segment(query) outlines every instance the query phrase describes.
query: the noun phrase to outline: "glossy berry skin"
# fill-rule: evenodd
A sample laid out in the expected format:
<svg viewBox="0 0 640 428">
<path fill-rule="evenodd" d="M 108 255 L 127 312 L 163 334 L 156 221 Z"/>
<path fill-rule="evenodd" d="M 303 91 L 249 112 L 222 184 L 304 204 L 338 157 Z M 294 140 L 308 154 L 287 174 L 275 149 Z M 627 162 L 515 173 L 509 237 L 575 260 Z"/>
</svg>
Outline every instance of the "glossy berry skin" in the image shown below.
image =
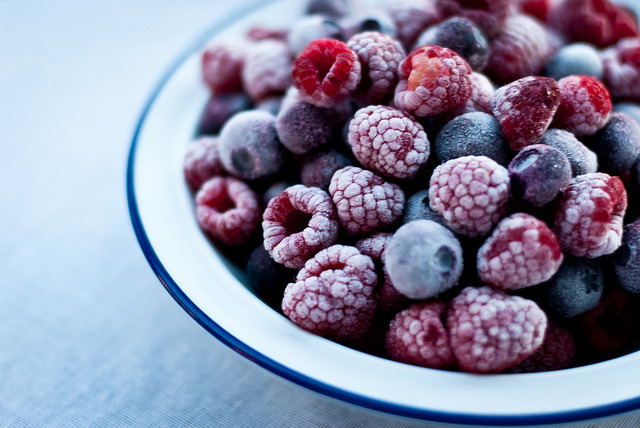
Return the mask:
<svg viewBox="0 0 640 428">
<path fill-rule="evenodd" d="M 416 220 L 400 227 L 394 234 L 386 249 L 384 263 L 392 283 L 399 292 L 410 299 L 425 299 L 437 296 L 453 287 L 461 276 L 463 264 L 461 244 L 450 230 L 435 222 L 428 220 Z"/>
<path fill-rule="evenodd" d="M 592 173 L 582 175 L 572 179 L 570 185 L 565 191 L 559 201 L 556 211 L 554 223 L 554 229 L 563 251 L 568 252 L 577 257 L 583 257 L 594 258 L 610 254 L 620 246 L 622 237 L 623 225 L 623 219 L 627 206 L 627 194 L 623 184 L 618 177 L 612 177 L 604 173 Z"/>
<path fill-rule="evenodd" d="M 510 296 L 501 291 L 484 286 L 479 288 L 466 287 L 451 301 L 446 323 L 450 338 L 451 347 L 461 370 L 473 373 L 498 373 L 521 362 L 535 353 L 538 348 L 542 345 L 548 322 L 546 314 L 533 301 L 517 296 Z"/>
<path fill-rule="evenodd" d="M 303 185 L 310 187 L 317 187 L 327 191 L 330 185 L 331 179 L 336 171 L 352 164 L 351 160 L 334 149 L 330 149 L 326 151 L 316 152 L 304 157 L 302 161 L 302 165 L 300 171 L 300 179 Z"/>
<path fill-rule="evenodd" d="M 271 96 L 278 95 L 283 95 L 292 82 L 291 74 L 292 68 L 290 53 L 286 44 L 278 40 L 268 39 L 256 43 L 248 50 L 242 70 L 242 75 L 243 87 L 253 102 L 259 102 Z"/>
<path fill-rule="evenodd" d="M 372 323 L 377 303 L 374 291 L 377 279 L 374 264 L 370 257 L 363 255 L 354 247 L 339 245 L 335 245 L 321 251 L 311 259 L 307 261 L 296 277 L 296 281 L 287 285 L 282 303 L 283 312 L 298 326 L 317 335 L 340 341 L 356 340 L 364 335 Z"/>
<path fill-rule="evenodd" d="M 606 87 L 598 80 L 589 76 L 579 76 L 573 75 L 561 79 L 558 83 L 560 91 L 560 104 L 554 118 L 554 126 L 571 132 L 578 137 L 592 135 L 606 124 L 612 109 L 611 97 Z"/>
<path fill-rule="evenodd" d="M 300 92 L 304 100 L 319 107 L 330 107 L 351 97 L 361 79 L 361 66 L 355 53 L 343 42 L 331 39 L 317 39 L 310 43 L 294 61 L 293 75 L 294 85 Z"/>
<path fill-rule="evenodd" d="M 424 189 L 414 194 L 407 199 L 403 213 L 402 223 L 405 224 L 415 220 L 432 220 L 446 227 L 446 224 L 442 216 L 435 211 L 430 207 L 429 194 L 429 189 Z"/>
<path fill-rule="evenodd" d="M 608 122 L 603 128 L 594 135 L 584 140 L 585 144 L 592 148 L 598 157 L 600 170 L 613 175 L 620 175 L 629 171 L 640 155 L 640 124 L 624 113 L 612 113 Z"/>
<path fill-rule="evenodd" d="M 549 323 L 546 330 L 543 343 L 534 354 L 527 358 L 518 365 L 509 368 L 504 372 L 511 373 L 533 373 L 560 370 L 568 367 L 571 363 L 576 351 L 575 340 L 571 331 L 558 325 Z"/>
<path fill-rule="evenodd" d="M 511 183 L 511 194 L 517 202 L 524 202 L 523 206 L 541 207 L 550 203 L 569 185 L 572 175 L 571 166 L 566 156 L 559 150 L 543 144 L 537 144 L 526 147 L 515 156 L 508 167 Z"/>
<path fill-rule="evenodd" d="M 555 276 L 540 287 L 541 301 L 542 305 L 553 315 L 560 318 L 570 318 L 583 313 L 595 307 L 600 300 L 604 286 L 604 275 L 599 261 L 585 258 L 567 257 Z"/>
<path fill-rule="evenodd" d="M 478 251 L 477 262 L 478 272 L 481 280 L 485 283 L 503 290 L 515 290 L 539 284 L 549 279 L 557 272 L 563 261 L 563 256 L 557 238 L 545 223 L 530 215 L 522 213 L 516 213 L 502 220 Z"/>
<path fill-rule="evenodd" d="M 247 263 L 246 269 L 248 286 L 258 297 L 274 309 L 280 310 L 281 303 L 286 285 L 294 279 L 297 273 L 294 269 L 290 269 L 274 261 L 263 245 L 259 245 L 251 254 Z"/>
<path fill-rule="evenodd" d="M 419 117 L 431 116 L 458 108 L 464 105 L 471 96 L 471 86 L 470 77 L 472 70 L 465 60 L 453 51 L 449 49 L 437 46 L 423 46 L 413 50 L 400 65 L 399 74 L 400 80 L 395 90 L 394 103 L 397 108 Z"/>
<path fill-rule="evenodd" d="M 598 169 L 598 160 L 596 154 L 582 143 L 571 133 L 567 131 L 558 129 L 548 129 L 540 140 L 540 144 L 544 144 L 559 150 L 565 155 L 571 166 L 572 177 L 588 173 L 595 173 Z"/>
<path fill-rule="evenodd" d="M 640 293 L 640 219 L 625 226 L 622 243 L 621 247 L 613 254 L 610 259 L 614 274 L 617 280 L 618 285 L 628 292 L 633 293 Z"/>
<path fill-rule="evenodd" d="M 436 45 L 448 48 L 454 51 L 464 59 L 465 59 L 472 69 L 476 71 L 482 71 L 486 66 L 489 59 L 489 44 L 487 39 L 479 28 L 471 21 L 467 19 L 459 17 L 452 17 L 442 22 L 436 26 L 431 27 L 421 34 L 416 43 L 416 47 L 428 45 Z"/>
<path fill-rule="evenodd" d="M 621 39 L 617 44 L 603 51 L 601 55 L 603 63 L 603 81 L 614 98 L 621 100 L 640 102 L 640 37 Z"/>
<path fill-rule="evenodd" d="M 436 0 L 436 5 L 443 17 L 458 16 L 462 17 L 474 22 L 482 31 L 490 37 L 494 37 L 501 31 L 510 12 L 509 0 L 494 0 L 488 1 L 466 0 Z"/>
<path fill-rule="evenodd" d="M 603 64 L 598 52 L 594 46 L 586 43 L 574 43 L 565 46 L 558 50 L 552 58 L 546 63 L 546 76 L 559 80 L 570 75 L 585 75 L 594 77 L 595 79 L 602 80 L 603 74 Z"/>
<path fill-rule="evenodd" d="M 220 159 L 219 150 L 219 139 L 216 137 L 205 137 L 198 138 L 190 143 L 185 154 L 183 166 L 183 171 L 186 181 L 193 190 L 199 189 L 201 185 L 211 177 L 226 175 Z"/>
</svg>

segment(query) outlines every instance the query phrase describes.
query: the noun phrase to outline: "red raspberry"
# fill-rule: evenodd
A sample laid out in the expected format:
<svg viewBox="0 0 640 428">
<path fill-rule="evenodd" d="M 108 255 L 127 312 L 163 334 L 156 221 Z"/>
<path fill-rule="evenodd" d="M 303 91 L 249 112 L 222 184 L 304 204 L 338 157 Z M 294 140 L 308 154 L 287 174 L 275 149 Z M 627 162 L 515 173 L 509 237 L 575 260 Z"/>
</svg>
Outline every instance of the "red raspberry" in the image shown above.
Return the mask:
<svg viewBox="0 0 640 428">
<path fill-rule="evenodd" d="M 395 91 L 394 104 L 400 109 L 419 117 L 431 116 L 458 108 L 466 103 L 471 96 L 471 83 L 469 77 L 473 71 L 464 59 L 450 49 L 438 46 L 423 46 L 414 50 L 401 64 L 399 70 L 399 76 L 400 80 Z"/>
<path fill-rule="evenodd" d="M 414 43 L 422 31 L 440 21 L 440 13 L 436 7 L 434 0 L 391 0 L 386 9 L 389 15 L 394 22 L 397 30 L 397 37 L 405 47 L 412 47 Z"/>
<path fill-rule="evenodd" d="M 373 262 L 370 257 L 361 254 L 356 248 L 342 245 L 335 245 L 321 251 L 306 262 L 303 269 L 298 273 L 295 283 L 291 283 L 286 287 L 282 304 L 282 310 L 294 323 L 306 330 L 318 335 L 337 340 L 354 340 L 364 336 L 373 321 L 376 305 L 374 290 L 377 278 Z"/>
<path fill-rule="evenodd" d="M 603 84 L 595 78 L 590 76 L 568 76 L 558 81 L 558 86 L 560 90 L 560 104 L 554 118 L 554 126 L 571 132 L 578 137 L 592 135 L 606 124 L 612 109 L 611 98 L 607 89 Z"/>
<path fill-rule="evenodd" d="M 362 77 L 354 95 L 354 99 L 366 105 L 387 103 L 391 98 L 398 80 L 398 65 L 405 59 L 406 54 L 401 44 L 392 36 L 378 32 L 364 32 L 355 35 L 347 42 L 347 46 L 356 54 L 362 67 Z"/>
<path fill-rule="evenodd" d="M 547 324 L 547 317 L 535 302 L 518 296 L 510 296 L 501 291 L 484 286 L 479 288 L 467 287 L 451 301 L 446 323 L 450 338 L 451 347 L 460 367 L 463 371 L 475 373 L 497 373 L 507 368 L 518 364 L 535 353 L 538 348 L 542 345 Z"/>
<path fill-rule="evenodd" d="M 640 38 L 630 38 L 622 40 L 616 45 L 606 50 L 602 54 L 603 68 L 603 80 L 613 97 L 623 99 L 627 99 L 635 101 L 640 101 Z"/>
<path fill-rule="evenodd" d="M 510 182 L 507 169 L 486 156 L 466 156 L 448 161 L 436 168 L 430 180 L 429 196 L 431 208 L 439 213 L 454 232 L 470 236 L 486 235 L 500 220 L 504 215 L 509 200 Z"/>
<path fill-rule="evenodd" d="M 452 112 L 453 117 L 472 112 L 482 112 L 490 114 L 492 113 L 490 101 L 495 92 L 493 84 L 485 75 L 474 71 L 470 76 L 470 80 L 472 85 L 472 92 L 471 96 L 465 105 Z"/>
<path fill-rule="evenodd" d="M 271 39 L 268 39 L 252 45 L 247 54 L 242 72 L 242 78 L 245 89 L 250 98 L 255 102 L 258 102 L 274 95 L 283 95 L 292 82 L 291 73 L 292 67 L 290 55 L 287 45 L 283 42 Z"/>
<path fill-rule="evenodd" d="M 225 244 L 234 245 L 246 243 L 259 225 L 260 217 L 260 209 L 257 195 L 243 182 L 231 177 L 213 177 L 204 183 L 196 195 L 196 215 L 199 225 L 215 239 Z"/>
<path fill-rule="evenodd" d="M 218 149 L 219 143 L 218 137 L 203 136 L 193 141 L 188 147 L 184 157 L 183 170 L 186 181 L 192 189 L 198 189 L 208 179 L 214 176 L 220 176 L 225 175 L 225 171 L 222 165 Z"/>
<path fill-rule="evenodd" d="M 451 16 L 460 16 L 474 22 L 487 36 L 492 37 L 496 36 L 500 31 L 504 25 L 507 18 L 510 13 L 510 7 L 509 0 L 436 0 L 436 4 L 441 13 L 443 18 Z"/>
<path fill-rule="evenodd" d="M 573 335 L 569 330 L 554 324 L 549 323 L 542 346 L 537 349 L 535 353 L 517 365 L 509 368 L 505 372 L 512 373 L 528 373 L 560 370 L 568 367 L 572 360 L 575 354 L 575 343 Z"/>
<path fill-rule="evenodd" d="M 558 237 L 562 250 L 579 257 L 595 258 L 614 252 L 621 244 L 623 228 L 623 219 L 627 206 L 627 193 L 621 180 L 617 177 L 612 177 L 604 173 L 588 173 L 572 179 L 570 184 L 561 197 L 555 216 L 555 232 Z"/>
<path fill-rule="evenodd" d="M 336 243 L 338 238 L 339 224 L 337 218 L 335 206 L 327 193 L 318 188 L 309 188 L 302 185 L 295 185 L 286 189 L 277 196 L 270 200 L 263 214 L 264 245 L 274 260 L 288 267 L 298 269 L 302 268 L 305 262 L 319 251 Z"/>
<path fill-rule="evenodd" d="M 556 43 L 547 30 L 540 22 L 526 15 L 518 14 L 507 18 L 503 31 L 490 44 L 491 53 L 486 73 L 495 81 L 502 84 L 531 75 L 536 75 L 540 73 L 548 60 L 553 54 L 556 47 Z"/>
<path fill-rule="evenodd" d="M 502 220 L 497 226 L 491 235 L 481 247 L 477 256 L 477 266 L 480 279 L 485 283 L 502 290 L 515 290 L 539 284 L 551 278 L 561 266 L 564 258 L 559 245 L 557 238 L 544 222 L 528 214 L 522 213 L 516 213 Z"/>
<path fill-rule="evenodd" d="M 639 35 L 638 24 L 634 16 L 622 7 L 608 0 L 562 0 L 550 15 L 552 25 L 558 29 L 572 41 L 582 41 L 590 43 L 600 48 L 606 47 L 626 37 L 635 37 Z"/>
<path fill-rule="evenodd" d="M 391 322 L 386 337 L 386 351 L 393 360 L 409 364 L 438 369 L 454 367 L 456 363 L 449 342 L 449 337 L 446 329 L 443 324 L 443 320 L 446 316 L 447 306 L 442 302 L 434 302 L 430 303 L 417 303 L 398 313 Z"/>
<path fill-rule="evenodd" d="M 529 145 L 537 143 L 551 123 L 560 102 L 560 91 L 555 80 L 547 77 L 529 76 L 518 80 L 498 89 L 490 101 L 493 113 L 500 123 L 505 138 L 513 150 L 520 150 Z"/>
<path fill-rule="evenodd" d="M 542 22 L 546 22 L 553 3 L 557 0 L 518 0 L 519 6 L 522 11 L 523 12 L 534 17 Z"/>
<path fill-rule="evenodd" d="M 234 47 L 224 44 L 219 44 L 208 47 L 202 54 L 201 65 L 203 80 L 214 94 L 219 94 L 238 91 L 242 90 L 242 83 L 241 74 L 245 58 L 245 51 L 243 42 Z"/>
<path fill-rule="evenodd" d="M 356 158 L 368 169 L 385 177 L 400 179 L 414 179 L 422 166 L 427 162 L 430 151 L 429 141 L 423 127 L 410 115 L 390 107 L 382 106 L 369 106 L 357 111 L 349 126 L 348 141 Z"/>
<path fill-rule="evenodd" d="M 348 166 L 337 171 L 332 178 L 329 190 L 337 209 L 337 215 L 343 228 L 351 235 L 366 234 L 378 230 L 396 221 L 402 214 L 405 199 L 403 190 L 396 184 L 385 182 L 382 178 L 367 170 L 353 166 Z"/>
<path fill-rule="evenodd" d="M 293 74 L 294 84 L 299 91 L 304 100 L 319 107 L 330 107 L 351 97 L 361 79 L 361 66 L 355 53 L 343 42 L 332 39 L 317 39 L 309 44 L 301 53 L 294 62 Z"/>
</svg>

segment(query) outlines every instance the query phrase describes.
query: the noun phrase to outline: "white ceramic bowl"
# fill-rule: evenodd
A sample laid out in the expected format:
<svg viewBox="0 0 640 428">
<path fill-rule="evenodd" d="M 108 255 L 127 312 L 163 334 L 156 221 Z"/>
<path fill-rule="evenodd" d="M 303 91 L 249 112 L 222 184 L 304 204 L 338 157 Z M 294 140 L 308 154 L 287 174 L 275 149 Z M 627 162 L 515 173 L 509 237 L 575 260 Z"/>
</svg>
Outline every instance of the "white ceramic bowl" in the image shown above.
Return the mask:
<svg viewBox="0 0 640 428">
<path fill-rule="evenodd" d="M 132 143 L 127 172 L 128 201 L 134 230 L 147 260 L 169 293 L 193 318 L 218 339 L 262 367 L 307 388 L 350 403 L 394 414 L 427 420 L 465 424 L 507 425 L 559 423 L 608 416 L 640 408 L 640 352 L 594 365 L 547 373 L 507 375 L 475 375 L 415 367 L 361 353 L 304 331 L 257 299 L 239 280 L 242 276 L 212 246 L 196 225 L 192 198 L 182 176 L 183 157 L 209 93 L 200 80 L 199 67 L 201 49 L 212 36 L 216 40 L 235 37 L 252 25 L 287 25 L 300 15 L 302 2 L 294 0 L 260 2 L 238 13 L 230 21 L 211 30 L 180 58 L 162 79 L 142 115 Z"/>
</svg>

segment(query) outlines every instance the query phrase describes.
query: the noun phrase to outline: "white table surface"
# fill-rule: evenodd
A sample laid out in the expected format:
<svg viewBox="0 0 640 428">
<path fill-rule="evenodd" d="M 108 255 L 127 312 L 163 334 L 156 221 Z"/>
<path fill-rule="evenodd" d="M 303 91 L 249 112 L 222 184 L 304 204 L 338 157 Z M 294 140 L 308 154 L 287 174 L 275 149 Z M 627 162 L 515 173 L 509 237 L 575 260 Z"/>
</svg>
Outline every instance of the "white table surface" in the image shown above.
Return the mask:
<svg viewBox="0 0 640 428">
<path fill-rule="evenodd" d="M 0 0 L 0 198 L 0 426 L 132 426 L 136 427 L 191 426 L 242 427 L 268 426 L 301 427 L 409 427 L 426 425 L 355 407 L 308 391 L 259 367 L 217 341 L 186 314 L 165 291 L 149 267 L 135 239 L 126 206 L 125 167 L 130 141 L 141 110 L 162 73 L 194 38 L 248 0 L 228 2 L 197 0 L 113 0 L 109 1 L 33 0 Z"/>
</svg>

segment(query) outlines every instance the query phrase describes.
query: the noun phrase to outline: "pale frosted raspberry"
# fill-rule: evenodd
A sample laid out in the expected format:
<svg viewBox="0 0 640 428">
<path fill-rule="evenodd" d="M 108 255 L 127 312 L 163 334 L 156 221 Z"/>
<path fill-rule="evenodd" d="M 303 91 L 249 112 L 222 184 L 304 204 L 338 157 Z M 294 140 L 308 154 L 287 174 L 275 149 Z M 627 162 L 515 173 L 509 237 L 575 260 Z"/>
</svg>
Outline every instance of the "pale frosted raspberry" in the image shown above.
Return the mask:
<svg viewBox="0 0 640 428">
<path fill-rule="evenodd" d="M 623 219 L 627 206 L 627 194 L 623 184 L 618 177 L 612 177 L 604 173 L 588 173 L 572 179 L 570 186 L 566 189 L 561 198 L 555 216 L 555 232 L 558 237 L 562 249 L 578 257 L 594 258 L 613 253 L 621 245 L 623 228 Z"/>
<path fill-rule="evenodd" d="M 369 106 L 357 111 L 349 126 L 348 140 L 354 154 L 359 161 L 368 169 L 385 177 L 400 179 L 410 179 L 415 177 L 428 159 L 430 150 L 429 142 L 423 127 L 411 116 L 394 108 L 383 106 Z"/>
<path fill-rule="evenodd" d="M 558 81 L 558 86 L 560 90 L 560 104 L 554 118 L 554 123 L 557 127 L 571 132 L 578 137 L 592 135 L 606 124 L 612 109 L 612 104 L 610 95 L 603 83 L 591 76 L 568 76 Z"/>
<path fill-rule="evenodd" d="M 454 113 L 456 116 L 467 113 L 474 112 L 482 112 L 491 114 L 491 109 L 490 100 L 495 92 L 493 84 L 485 75 L 474 71 L 469 77 L 472 85 L 472 92 L 471 96 L 464 106 L 458 109 Z"/>
<path fill-rule="evenodd" d="M 335 245 L 321 251 L 307 261 L 296 277 L 296 282 L 290 284 L 286 287 L 282 304 L 283 312 L 296 324 L 306 330 L 318 335 L 337 340 L 354 340 L 363 336 L 370 327 L 375 313 L 376 303 L 374 290 L 377 278 L 373 262 L 371 258 L 360 253 L 356 248 L 342 245 Z"/>
<path fill-rule="evenodd" d="M 521 213 L 516 213 L 504 219 L 499 223 L 485 243 L 481 247 L 477 256 L 477 265 L 480 278 L 483 282 L 503 290 L 514 290 L 539 284 L 551 278 L 559 269 L 564 259 L 557 238 L 545 223 L 529 214 Z"/>
<path fill-rule="evenodd" d="M 197 189 L 208 179 L 214 176 L 220 176 L 226 174 L 219 155 L 219 141 L 218 137 L 203 136 L 190 143 L 185 154 L 183 168 L 185 179 L 192 189 Z"/>
<path fill-rule="evenodd" d="M 621 99 L 626 99 L 636 101 L 640 101 L 640 37 L 622 39 L 618 44 L 607 49 L 602 52 L 601 56 L 603 64 L 603 81 L 613 97 Z"/>
<path fill-rule="evenodd" d="M 548 323 L 543 344 L 537 349 L 535 353 L 517 365 L 509 368 L 505 372 L 514 373 L 527 373 L 551 371 L 567 368 L 570 364 L 575 354 L 576 349 L 573 334 L 568 330 L 555 324 Z"/>
<path fill-rule="evenodd" d="M 441 214 L 448 225 L 457 233 L 472 236 L 487 235 L 505 214 L 509 199 L 510 183 L 507 169 L 485 156 L 466 156 L 448 161 L 436 168 L 430 180 L 429 196 L 431 208 Z"/>
<path fill-rule="evenodd" d="M 242 82 L 241 75 L 246 53 L 246 43 L 240 42 L 232 46 L 231 43 L 225 44 L 217 44 L 207 47 L 202 55 L 201 62 L 201 68 L 203 80 L 214 94 L 220 94 L 242 90 Z"/>
<path fill-rule="evenodd" d="M 353 166 L 349 166 L 336 171 L 332 179 L 329 190 L 337 209 L 337 214 L 342 226 L 348 233 L 353 235 L 370 233 L 378 230 L 392 223 L 401 216 L 405 200 L 403 191 L 398 185 L 384 181 L 382 178 L 367 170 Z"/>
<path fill-rule="evenodd" d="M 386 337 L 386 350 L 390 357 L 394 360 L 410 364 L 438 369 L 448 368 L 455 366 L 456 362 L 449 344 L 449 337 L 443 322 L 447 309 L 446 304 L 442 302 L 432 302 L 430 303 L 417 303 L 398 313 L 391 322 Z"/>
<path fill-rule="evenodd" d="M 291 84 L 292 80 L 291 74 L 292 70 L 292 63 L 290 53 L 287 46 L 284 42 L 272 39 L 268 39 L 263 41 L 253 44 L 246 54 L 245 62 L 242 71 L 242 79 L 245 90 L 251 99 L 255 102 L 260 101 L 272 95 L 282 95 Z"/>
<path fill-rule="evenodd" d="M 339 225 L 334 204 L 330 196 L 319 188 L 309 188 L 302 185 L 295 185 L 285 189 L 282 193 L 270 200 L 263 214 L 264 245 L 275 261 L 291 268 L 301 269 L 306 261 L 319 251 L 336 243 L 338 238 Z"/>
<path fill-rule="evenodd" d="M 475 373 L 498 373 L 507 368 L 518 364 L 531 355 L 542 345 L 548 321 L 546 315 L 533 301 L 517 296 L 510 296 L 501 291 L 485 286 L 480 288 L 468 287 L 464 289 L 451 301 L 446 323 L 450 338 L 451 347 L 460 367 L 463 371 Z"/>
</svg>

